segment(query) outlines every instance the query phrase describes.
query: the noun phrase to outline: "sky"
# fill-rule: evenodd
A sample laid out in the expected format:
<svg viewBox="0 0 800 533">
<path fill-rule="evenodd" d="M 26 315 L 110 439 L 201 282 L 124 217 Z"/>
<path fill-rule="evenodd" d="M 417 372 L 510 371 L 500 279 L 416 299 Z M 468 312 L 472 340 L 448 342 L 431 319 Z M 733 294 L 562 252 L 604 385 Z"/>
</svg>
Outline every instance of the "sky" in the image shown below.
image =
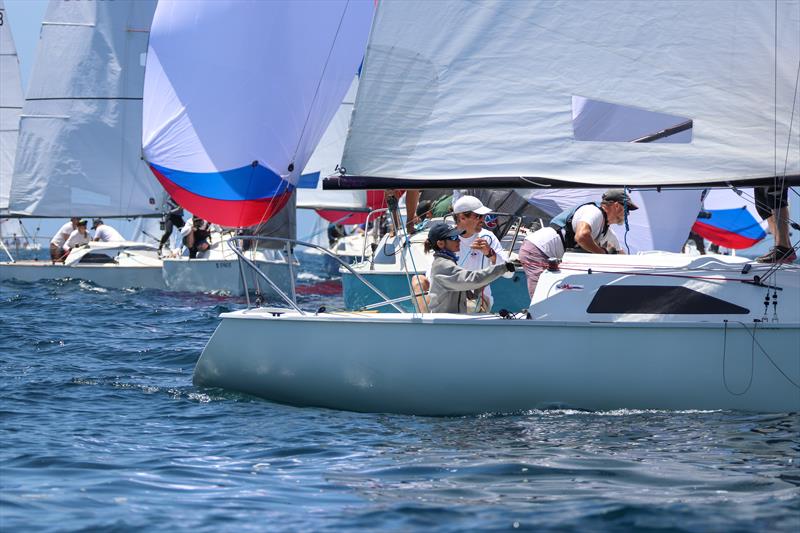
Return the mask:
<svg viewBox="0 0 800 533">
<path fill-rule="evenodd" d="M 27 85 L 35 58 L 41 24 L 48 4 L 48 0 L 4 0 L 7 16 L 17 50 L 20 66 L 23 90 L 27 90 Z M 40 236 L 50 238 L 66 220 L 56 219 L 27 219 L 22 222 L 30 234 L 34 234 L 38 226 Z M 298 210 L 297 221 L 297 237 L 302 240 L 306 239 L 313 230 L 314 225 L 319 218 L 313 212 L 306 210 Z M 123 221 L 108 221 L 113 225 L 126 237 L 131 237 L 134 230 L 134 223 Z"/>
</svg>

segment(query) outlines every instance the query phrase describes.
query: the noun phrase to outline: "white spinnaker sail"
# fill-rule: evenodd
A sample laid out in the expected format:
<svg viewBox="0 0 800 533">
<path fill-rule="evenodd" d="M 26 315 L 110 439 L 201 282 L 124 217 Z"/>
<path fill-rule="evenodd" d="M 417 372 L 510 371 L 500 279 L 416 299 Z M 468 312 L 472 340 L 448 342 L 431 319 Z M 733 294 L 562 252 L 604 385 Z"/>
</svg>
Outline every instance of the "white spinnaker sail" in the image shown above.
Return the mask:
<svg viewBox="0 0 800 533">
<path fill-rule="evenodd" d="M 413 178 L 537 177 L 590 184 L 643 185 L 680 183 L 695 184 L 763 177 L 799 171 L 800 154 L 796 147 L 800 132 L 796 89 L 800 51 L 800 1 L 714 0 L 693 3 L 680 0 L 592 2 L 556 1 L 439 2 L 386 0 L 379 3 L 368 48 L 343 163 L 350 175 Z M 691 143 L 647 143 L 575 141 L 572 100 L 575 96 L 693 120 Z"/>
<path fill-rule="evenodd" d="M 227 226 L 253 226 L 267 220 L 287 202 L 310 156 L 343 99 L 362 58 L 372 18 L 373 2 L 366 0 L 306 0 L 302 2 L 242 0 L 236 2 L 163 0 L 158 6 L 149 47 L 145 93 L 142 148 L 154 172 L 175 201 L 202 218 Z"/>
<path fill-rule="evenodd" d="M 303 174 L 319 173 L 319 181 L 316 189 L 297 189 L 297 208 L 317 209 L 354 210 L 366 208 L 366 192 L 358 190 L 348 191 L 322 191 L 322 179 L 336 172 L 336 167 L 340 164 L 350 122 L 355 98 L 358 87 L 358 78 L 355 77 L 345 97 L 306 165 Z"/>
<path fill-rule="evenodd" d="M 163 191 L 141 158 L 141 118 L 145 57 L 150 25 L 156 4 L 155 0 L 116 0 L 112 2 L 81 2 L 53 0 L 48 7 L 42 26 L 36 58 L 22 115 L 10 207 L 13 213 L 38 216 L 128 216 L 156 214 L 161 207 Z"/>
<path fill-rule="evenodd" d="M 9 195 L 14 165 L 19 125 L 19 116 L 22 110 L 23 102 L 23 96 L 20 78 L 19 62 L 9 22 L 8 14 L 4 6 L 3 0 L 0 0 L 0 148 L 0 212 L 7 212 L 9 205 Z"/>
</svg>

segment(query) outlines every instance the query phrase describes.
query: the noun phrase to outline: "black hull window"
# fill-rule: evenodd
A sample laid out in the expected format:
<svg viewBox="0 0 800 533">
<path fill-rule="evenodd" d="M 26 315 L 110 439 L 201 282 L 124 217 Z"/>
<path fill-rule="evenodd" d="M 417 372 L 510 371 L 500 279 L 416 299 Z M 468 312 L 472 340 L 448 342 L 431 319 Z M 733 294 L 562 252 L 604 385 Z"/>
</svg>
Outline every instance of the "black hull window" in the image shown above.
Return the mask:
<svg viewBox="0 0 800 533">
<path fill-rule="evenodd" d="M 586 311 L 591 314 L 679 314 L 749 314 L 749 310 L 745 308 L 706 294 L 681 286 L 608 285 L 600 287 Z"/>
</svg>

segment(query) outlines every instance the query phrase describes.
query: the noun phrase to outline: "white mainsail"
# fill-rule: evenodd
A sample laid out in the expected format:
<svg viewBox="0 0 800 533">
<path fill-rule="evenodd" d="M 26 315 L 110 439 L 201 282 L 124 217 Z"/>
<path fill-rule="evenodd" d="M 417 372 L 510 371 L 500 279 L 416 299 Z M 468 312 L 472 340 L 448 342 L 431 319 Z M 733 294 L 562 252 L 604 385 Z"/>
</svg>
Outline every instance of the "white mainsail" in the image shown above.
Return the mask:
<svg viewBox="0 0 800 533">
<path fill-rule="evenodd" d="M 42 25 L 37 54 L 22 115 L 10 206 L 12 213 L 37 216 L 122 216 L 155 215 L 160 210 L 164 193 L 141 158 L 141 118 L 145 55 L 156 0 L 119 0 L 112 2 L 74 2 L 54 0 L 49 5 Z"/>
<path fill-rule="evenodd" d="M 379 3 L 367 51 L 350 133 L 342 161 L 349 175 L 394 178 L 467 180 L 488 177 L 532 178 L 591 185 L 637 185 L 702 184 L 800 174 L 800 107 L 796 90 L 800 55 L 800 4 L 797 0 L 688 2 L 679 0 L 598 2 L 544 1 L 429 2 L 385 0 Z M 691 142 L 597 142 L 576 140 L 573 118 L 575 97 L 692 120 Z"/>
<path fill-rule="evenodd" d="M 9 195 L 16 151 L 19 123 L 19 116 L 22 110 L 23 102 L 23 96 L 20 78 L 19 62 L 7 14 L 2 0 L 0 0 L 0 212 L 7 212 L 9 205 Z"/>
<path fill-rule="evenodd" d="M 360 210 L 366 209 L 366 192 L 358 190 L 348 191 L 322 191 L 322 179 L 335 173 L 340 162 L 351 119 L 354 101 L 358 87 L 358 78 L 355 77 L 345 97 L 311 156 L 303 171 L 303 175 L 318 174 L 319 180 L 315 189 L 299 188 L 297 194 L 297 207 L 309 209 Z"/>
</svg>

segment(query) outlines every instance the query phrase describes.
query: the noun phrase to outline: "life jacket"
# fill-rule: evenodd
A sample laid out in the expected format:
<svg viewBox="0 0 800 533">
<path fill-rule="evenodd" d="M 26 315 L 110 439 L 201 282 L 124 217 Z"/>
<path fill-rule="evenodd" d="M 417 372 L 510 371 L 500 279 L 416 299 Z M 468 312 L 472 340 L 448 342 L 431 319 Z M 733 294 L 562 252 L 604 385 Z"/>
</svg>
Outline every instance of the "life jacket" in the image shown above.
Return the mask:
<svg viewBox="0 0 800 533">
<path fill-rule="evenodd" d="M 592 205 L 598 208 L 601 212 L 603 216 L 603 228 L 600 236 L 604 237 L 608 230 L 609 226 L 606 212 L 594 202 L 588 202 L 561 212 L 550 221 L 550 227 L 556 231 L 560 237 L 565 250 L 580 248 L 577 244 L 575 238 L 575 232 L 572 223 L 575 214 L 577 210 L 586 205 Z"/>
</svg>

